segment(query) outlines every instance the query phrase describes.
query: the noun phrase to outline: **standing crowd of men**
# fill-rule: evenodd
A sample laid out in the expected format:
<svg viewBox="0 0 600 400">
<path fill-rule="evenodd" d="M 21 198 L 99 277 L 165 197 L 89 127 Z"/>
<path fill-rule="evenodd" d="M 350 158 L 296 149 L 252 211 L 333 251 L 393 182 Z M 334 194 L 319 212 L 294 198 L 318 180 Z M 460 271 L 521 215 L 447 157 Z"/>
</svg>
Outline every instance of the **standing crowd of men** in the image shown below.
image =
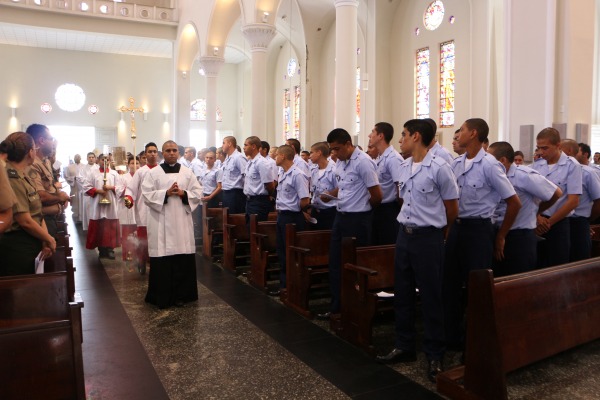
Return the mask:
<svg viewBox="0 0 600 400">
<path fill-rule="evenodd" d="M 146 301 L 162 308 L 197 300 L 194 227 L 200 225 L 199 204 L 206 201 L 209 207 L 227 207 L 230 213 L 256 214 L 259 222 L 267 219 L 269 212 L 277 211 L 277 251 L 280 267 L 280 285 L 269 294 L 278 295 L 286 290 L 285 226 L 294 222 L 297 232 L 306 229 L 332 230 L 329 256 L 330 310 L 317 316 L 323 319 L 335 318 L 341 312 L 341 238 L 355 236 L 358 246 L 395 244 L 395 344 L 391 353 L 377 357 L 380 362 L 406 362 L 416 360 L 416 288 L 420 296 L 424 327 L 423 351 L 427 357 L 427 377 L 433 381 L 443 367 L 442 362 L 446 349 L 464 349 L 464 310 L 467 304 L 464 290 L 470 270 L 493 267 L 495 275 L 507 275 L 591 257 L 590 222 L 600 217 L 600 167 L 590 163 L 590 146 L 567 139 L 562 141 L 557 130 L 545 127 L 537 136 L 536 162 L 529 166 L 523 165 L 524 155 L 506 142 L 488 143 L 489 125 L 480 118 L 467 119 L 454 134 L 453 147 L 457 158 L 435 141 L 437 126 L 432 119 L 406 121 L 399 137 L 400 153 L 393 148 L 394 127 L 387 122 L 376 123 L 369 135 L 369 151 L 363 152 L 345 129 L 335 129 L 303 153 L 298 139 L 288 139 L 285 145 L 273 147 L 255 135 L 245 139 L 242 150 L 234 136 L 225 136 L 221 148 L 200 149 L 179 146 L 171 139 L 159 147 L 151 141 L 138 156 L 129 156 L 127 170 L 116 172 L 110 155 L 87 153 L 87 164 L 82 165 L 79 154 L 63 173 L 71 189 L 71 196 L 61 191 L 46 160 L 56 145 L 45 125 L 31 125 L 27 132 L 11 134 L 2 144 L 2 152 L 8 155 L 7 173 L 12 191 L 0 190 L 0 229 L 8 231 L 0 237 L 0 250 L 14 244 L 11 238 L 34 237 L 36 245 L 24 244 L 31 254 L 51 255 L 56 244 L 51 241 L 57 217 L 71 200 L 74 218 L 87 230 L 86 248 L 98 248 L 100 257 L 114 259 L 114 248 L 123 244 L 123 257 L 134 257 L 142 273 L 150 262 L 149 284 Z M 15 274 L 0 267 L 0 275 Z"/>
</svg>

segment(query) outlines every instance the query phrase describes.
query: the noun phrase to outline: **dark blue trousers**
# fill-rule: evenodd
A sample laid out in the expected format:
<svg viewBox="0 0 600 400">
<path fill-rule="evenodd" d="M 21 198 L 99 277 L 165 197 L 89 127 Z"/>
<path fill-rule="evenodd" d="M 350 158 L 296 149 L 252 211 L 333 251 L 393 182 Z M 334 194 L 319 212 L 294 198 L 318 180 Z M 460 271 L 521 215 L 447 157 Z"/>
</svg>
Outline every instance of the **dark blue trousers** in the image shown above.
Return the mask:
<svg viewBox="0 0 600 400">
<path fill-rule="evenodd" d="M 270 199 L 268 195 L 261 195 L 259 196 L 251 196 L 247 197 L 246 206 L 246 223 L 249 229 L 250 215 L 253 214 L 257 214 L 257 221 L 266 221 L 271 208 L 271 204 Z"/>
<path fill-rule="evenodd" d="M 286 224 L 296 224 L 296 230 L 297 232 L 305 230 L 305 220 L 302 212 L 283 211 L 279 211 L 277 216 L 276 235 L 276 250 L 280 266 L 280 288 L 286 288 L 286 273 L 287 269 L 286 258 Z"/>
<path fill-rule="evenodd" d="M 446 253 L 444 271 L 443 287 L 445 330 L 446 343 L 453 347 L 462 347 L 464 338 L 464 331 L 463 320 L 465 308 L 467 303 L 466 294 L 462 289 L 468 281 L 468 275 L 471 270 L 491 268 L 493 255 L 494 229 L 490 219 L 459 219 L 452 226 L 446 245 Z"/>
<path fill-rule="evenodd" d="M 570 262 L 578 261 L 587 259 L 591 257 L 591 251 L 592 245 L 590 229 L 590 222 L 588 218 L 576 216 L 565 218 L 569 220 L 570 226 Z"/>
<path fill-rule="evenodd" d="M 243 189 L 233 189 L 229 190 L 222 190 L 222 208 L 229 208 L 229 214 L 238 214 L 245 213 L 246 209 L 246 197 L 243 192 Z"/>
<path fill-rule="evenodd" d="M 538 240 L 534 229 L 516 229 L 510 231 L 505 239 L 504 259 L 500 261 L 494 259 L 493 268 L 495 277 L 515 274 L 534 270 L 537 266 L 537 246 Z"/>
<path fill-rule="evenodd" d="M 313 207 L 311 210 L 311 216 L 317 220 L 317 224 L 309 224 L 310 230 L 331 230 L 333 227 L 333 225 L 337 211 L 336 207 L 332 207 L 323 209 L 317 209 Z"/>
<path fill-rule="evenodd" d="M 372 211 L 354 213 L 340 212 L 338 211 L 335 218 L 332 231 L 329 256 L 329 274 L 331 297 L 330 311 L 333 313 L 339 313 L 341 308 L 341 260 L 342 252 L 341 243 L 343 237 L 355 237 L 357 246 L 368 246 L 371 242 L 372 216 Z"/>
<path fill-rule="evenodd" d="M 570 218 L 564 218 L 564 219 L 554 224 L 548 232 L 543 237 L 545 240 L 538 242 L 538 268 L 544 268 L 556 265 L 564 264 L 569 262 L 571 242 L 570 239 L 570 224 L 568 220 Z"/>
<path fill-rule="evenodd" d="M 411 351 L 415 350 L 416 337 L 415 320 L 416 299 L 415 288 L 419 288 L 423 316 L 424 330 L 423 350 L 429 360 L 442 360 L 445 350 L 443 307 L 442 294 L 444 251 L 444 239 L 442 230 L 432 227 L 420 229 L 414 229 L 410 235 L 400 226 L 396 243 L 394 287 L 394 299 L 396 342 L 395 348 Z"/>
<path fill-rule="evenodd" d="M 389 203 L 383 203 L 373 209 L 373 227 L 371 245 L 378 245 L 395 244 L 398 234 L 398 229 L 399 225 L 397 218 L 400 211 L 400 205 L 396 201 Z"/>
</svg>

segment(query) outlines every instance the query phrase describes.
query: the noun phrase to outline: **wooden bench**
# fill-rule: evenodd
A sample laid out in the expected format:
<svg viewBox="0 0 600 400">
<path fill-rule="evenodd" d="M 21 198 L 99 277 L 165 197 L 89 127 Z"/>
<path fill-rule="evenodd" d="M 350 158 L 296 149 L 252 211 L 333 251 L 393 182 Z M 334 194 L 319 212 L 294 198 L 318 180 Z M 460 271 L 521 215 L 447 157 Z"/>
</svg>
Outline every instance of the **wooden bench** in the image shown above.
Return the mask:
<svg viewBox="0 0 600 400">
<path fill-rule="evenodd" d="M 323 278 L 328 278 L 329 251 L 331 235 L 331 230 L 311 231 L 296 232 L 295 224 L 287 224 L 286 229 L 286 257 L 287 261 L 286 272 L 286 293 L 282 298 L 284 304 L 304 316 L 312 318 L 313 314 L 309 309 L 309 294 L 312 289 L 328 287 L 328 282 L 323 282 Z"/>
<path fill-rule="evenodd" d="M 366 351 L 370 354 L 374 354 L 374 349 L 372 345 L 372 328 L 375 317 L 379 313 L 393 309 L 393 297 L 383 298 L 376 294 L 381 291 L 394 292 L 394 267 L 395 245 L 389 245 L 357 247 L 355 238 L 346 237 L 342 239 L 342 261 L 341 304 L 341 319 L 339 328 L 335 331 L 341 337 Z"/>
<path fill-rule="evenodd" d="M 44 261 L 44 273 L 57 272 L 66 272 L 68 277 L 68 296 L 69 301 L 74 301 L 75 291 L 75 274 L 74 276 L 75 269 L 73 265 L 73 260 L 71 257 L 67 257 L 66 252 L 66 248 L 63 246 L 57 246 L 55 253 L 49 258 Z"/>
<path fill-rule="evenodd" d="M 234 273 L 239 273 L 236 268 L 243 264 L 243 260 L 248 259 L 250 255 L 250 236 L 246 222 L 246 214 L 229 214 L 227 209 L 223 209 L 223 251 L 222 266 L 224 269 Z"/>
<path fill-rule="evenodd" d="M 591 229 L 593 233 L 591 238 L 592 242 L 591 256 L 594 257 L 600 257 L 600 225 L 591 225 L 590 228 Z"/>
<path fill-rule="evenodd" d="M 81 343 L 81 302 L 69 302 L 67 298 L 67 284 L 68 278 L 66 272 L 26 275 L 0 278 L 0 359 L 0 374 L 2 381 L 0 388 L 0 399 L 85 399 L 85 392 Z"/>
<path fill-rule="evenodd" d="M 219 247 L 219 245 L 215 243 L 218 238 L 222 238 L 223 232 L 223 215 L 224 213 L 223 208 L 208 208 L 207 203 L 202 203 L 203 236 L 203 240 L 202 244 L 203 248 L 203 256 L 212 261 L 215 252 L 215 248 Z"/>
<path fill-rule="evenodd" d="M 259 289 L 265 291 L 268 289 L 267 284 L 269 274 L 280 270 L 276 268 L 269 267 L 278 261 L 276 250 L 276 221 L 266 221 L 258 222 L 256 215 L 250 215 L 250 241 L 251 267 L 248 279 L 250 284 Z"/>
<path fill-rule="evenodd" d="M 600 337 L 600 257 L 495 279 L 491 270 L 471 271 L 469 278 L 469 303 L 467 311 L 467 334 L 465 364 L 437 375 L 437 391 L 453 399 L 507 399 L 506 373 L 517 369 Z"/>
</svg>

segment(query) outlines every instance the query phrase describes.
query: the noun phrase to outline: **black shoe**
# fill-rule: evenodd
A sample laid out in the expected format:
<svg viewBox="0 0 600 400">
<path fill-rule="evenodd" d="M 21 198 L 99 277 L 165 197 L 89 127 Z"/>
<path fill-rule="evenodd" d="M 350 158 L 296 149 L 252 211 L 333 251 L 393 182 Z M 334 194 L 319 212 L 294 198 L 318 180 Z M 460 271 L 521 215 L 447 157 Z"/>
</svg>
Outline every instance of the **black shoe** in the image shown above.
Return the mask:
<svg viewBox="0 0 600 400">
<path fill-rule="evenodd" d="M 107 256 L 107 252 L 105 248 L 101 247 L 98 248 L 99 254 L 99 258 L 106 258 Z"/>
<path fill-rule="evenodd" d="M 433 383 L 436 383 L 436 379 L 437 375 L 443 371 L 443 367 L 442 362 L 441 360 L 429 360 L 428 363 L 428 369 L 427 376 L 429 380 Z"/>
<path fill-rule="evenodd" d="M 115 260 L 115 257 L 114 250 L 109 248 L 106 252 L 106 257 L 111 260 Z"/>
<path fill-rule="evenodd" d="M 417 360 L 416 352 L 410 351 L 395 348 L 386 355 L 382 356 L 377 356 L 376 358 L 378 362 L 383 363 L 411 362 Z"/>
<path fill-rule="evenodd" d="M 326 312 L 324 313 L 320 313 L 316 315 L 316 318 L 320 320 L 330 320 L 332 312 Z"/>
<path fill-rule="evenodd" d="M 274 296 L 279 296 L 281 294 L 281 290 L 279 289 L 271 289 L 273 290 L 269 290 L 268 295 L 272 296 L 276 297 Z"/>
</svg>

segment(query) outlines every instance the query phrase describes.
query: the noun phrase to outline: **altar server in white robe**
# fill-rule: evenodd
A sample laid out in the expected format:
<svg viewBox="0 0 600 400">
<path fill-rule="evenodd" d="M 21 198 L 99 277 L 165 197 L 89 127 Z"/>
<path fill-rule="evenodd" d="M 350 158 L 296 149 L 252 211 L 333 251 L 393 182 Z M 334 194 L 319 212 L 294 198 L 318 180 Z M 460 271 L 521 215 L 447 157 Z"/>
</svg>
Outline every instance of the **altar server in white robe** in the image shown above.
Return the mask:
<svg viewBox="0 0 600 400">
<path fill-rule="evenodd" d="M 145 145 L 144 154 L 139 160 L 145 158 L 146 162 L 143 166 L 136 171 L 131 182 L 126 189 L 125 196 L 128 200 L 128 207 L 134 207 L 135 216 L 137 227 L 137 248 L 135 253 L 138 269 L 141 273 L 145 273 L 146 264 L 149 260 L 147 236 L 147 222 L 148 207 L 142 198 L 142 183 L 147 173 L 154 168 L 158 166 L 158 150 L 157 146 L 154 142 L 150 142 Z"/>
<path fill-rule="evenodd" d="M 116 195 L 118 199 L 117 210 L 118 217 L 121 228 L 122 248 L 122 257 L 123 261 L 131 260 L 136 249 L 132 246 L 133 244 L 129 237 L 135 233 L 137 229 L 135 215 L 135 208 L 133 207 L 128 208 L 125 203 L 126 188 L 131 185 L 135 172 L 135 171 L 139 169 L 139 158 L 134 159 L 132 156 L 128 161 L 128 170 L 126 173 L 119 175 L 116 186 Z"/>
<path fill-rule="evenodd" d="M 163 164 L 147 173 L 142 184 L 143 199 L 149 208 L 147 218 L 148 244 L 150 259 L 150 268 L 148 290 L 145 301 L 161 308 L 167 308 L 174 305 L 179 306 L 198 299 L 196 276 L 195 255 L 196 249 L 194 237 L 192 214 L 203 196 L 201 188 L 193 172 L 177 162 L 179 155 L 177 144 L 170 140 L 163 144 L 162 152 L 165 159 Z"/>
<path fill-rule="evenodd" d="M 118 173 L 103 163 L 105 156 L 101 154 L 98 158 L 100 161 L 100 168 L 92 170 L 86 180 L 84 188 L 86 195 L 90 197 L 89 206 L 89 227 L 87 235 L 86 246 L 87 249 L 93 249 L 98 248 L 100 257 L 103 258 L 115 259 L 114 248 L 120 247 L 120 230 L 117 213 L 117 198 L 115 192 L 117 180 L 119 176 Z M 101 199 L 106 198 L 111 203 L 102 204 Z"/>
<path fill-rule="evenodd" d="M 97 169 L 100 167 L 96 162 L 96 155 L 92 152 L 87 153 L 87 161 L 89 162 L 80 169 L 76 182 L 78 187 L 78 191 L 80 208 L 80 215 L 82 223 L 82 227 L 84 231 L 88 231 L 89 217 L 89 209 L 91 197 L 85 195 L 85 191 L 86 182 L 92 171 Z"/>
</svg>

